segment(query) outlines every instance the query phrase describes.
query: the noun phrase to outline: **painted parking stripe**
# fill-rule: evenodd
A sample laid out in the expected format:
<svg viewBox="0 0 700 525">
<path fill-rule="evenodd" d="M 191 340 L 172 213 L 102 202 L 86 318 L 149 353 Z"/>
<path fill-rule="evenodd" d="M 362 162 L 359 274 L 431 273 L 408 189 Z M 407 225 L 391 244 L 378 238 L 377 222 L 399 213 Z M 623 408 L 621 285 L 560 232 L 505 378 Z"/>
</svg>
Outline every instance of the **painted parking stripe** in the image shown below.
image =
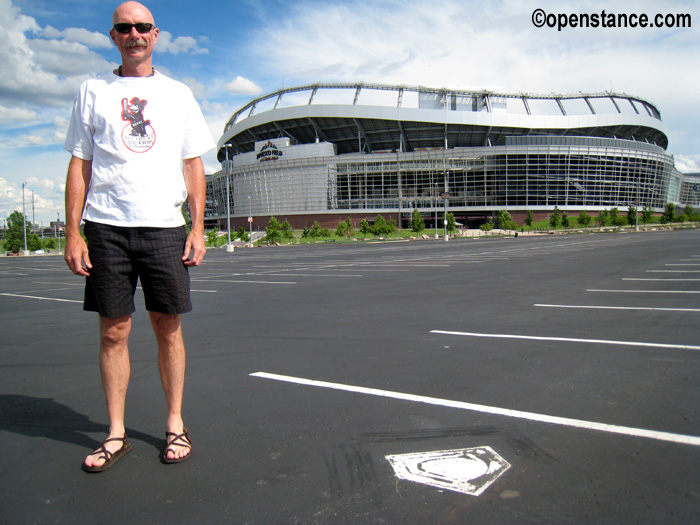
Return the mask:
<svg viewBox="0 0 700 525">
<path fill-rule="evenodd" d="M 646 270 L 647 273 L 700 273 L 700 270 Z"/>
<path fill-rule="evenodd" d="M 650 307 L 633 307 L 611 306 L 581 305 L 566 305 L 544 304 L 535 304 L 532 306 L 538 307 L 559 308 L 582 309 L 598 309 L 621 310 L 634 310 L 657 311 L 689 312 L 700 312 L 700 309 L 686 308 L 672 308 Z"/>
<path fill-rule="evenodd" d="M 60 302 L 83 303 L 83 300 L 71 300 L 65 299 L 44 297 L 19 294 L 5 293 L 0 293 L 0 296 L 16 297 L 21 298 L 25 298 L 39 300 L 55 301 Z"/>
<path fill-rule="evenodd" d="M 617 293 L 645 293 L 668 294 L 700 294 L 700 291 L 676 290 L 617 290 L 595 289 L 587 289 L 586 292 L 594 292 Z"/>
<path fill-rule="evenodd" d="M 694 446 L 700 446 L 700 436 L 696 436 L 622 426 L 554 416 L 496 407 L 398 392 L 308 379 L 263 372 L 256 372 L 249 376 L 309 386 L 356 393 L 459 409 L 539 422 L 625 435 Z"/>
<path fill-rule="evenodd" d="M 650 281 L 671 282 L 700 282 L 700 279 L 696 278 L 623 278 L 622 281 Z"/>
<path fill-rule="evenodd" d="M 514 339 L 544 341 L 551 341 L 594 344 L 619 345 L 626 346 L 633 346 L 693 350 L 700 350 L 700 346 L 659 343 L 639 342 L 612 340 L 586 339 L 555 337 L 533 336 L 506 334 L 477 333 L 467 332 L 432 330 L 431 333 L 447 335 L 453 335 L 469 337 L 496 338 Z"/>
<path fill-rule="evenodd" d="M 215 279 L 217 280 L 201 279 L 192 279 L 192 282 L 200 282 L 213 283 L 211 282 L 220 283 L 235 283 L 260 284 L 283 285 L 293 285 L 297 284 L 296 282 L 286 281 L 288 282 L 272 281 L 267 281 L 245 280 L 223 280 Z"/>
</svg>

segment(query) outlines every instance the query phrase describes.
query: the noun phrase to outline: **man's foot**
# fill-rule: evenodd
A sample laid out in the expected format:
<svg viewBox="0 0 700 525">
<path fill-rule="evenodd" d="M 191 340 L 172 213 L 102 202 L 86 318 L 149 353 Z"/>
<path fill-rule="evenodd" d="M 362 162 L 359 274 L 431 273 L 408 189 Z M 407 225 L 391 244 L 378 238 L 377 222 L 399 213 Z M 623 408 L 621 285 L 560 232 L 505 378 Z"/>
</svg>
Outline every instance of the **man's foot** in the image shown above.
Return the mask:
<svg viewBox="0 0 700 525">
<path fill-rule="evenodd" d="M 167 464 L 178 463 L 187 460 L 191 454 L 192 443 L 187 433 L 187 429 L 183 427 L 183 432 L 179 434 L 172 432 L 166 432 L 166 446 L 162 458 L 162 462 Z"/>
<path fill-rule="evenodd" d="M 108 469 L 119 459 L 131 450 L 131 445 L 126 440 L 127 438 L 125 434 L 122 438 L 117 437 L 113 438 L 109 438 L 104 441 L 99 448 L 86 458 L 82 465 L 84 471 L 93 473 L 97 472 L 101 472 Z"/>
</svg>

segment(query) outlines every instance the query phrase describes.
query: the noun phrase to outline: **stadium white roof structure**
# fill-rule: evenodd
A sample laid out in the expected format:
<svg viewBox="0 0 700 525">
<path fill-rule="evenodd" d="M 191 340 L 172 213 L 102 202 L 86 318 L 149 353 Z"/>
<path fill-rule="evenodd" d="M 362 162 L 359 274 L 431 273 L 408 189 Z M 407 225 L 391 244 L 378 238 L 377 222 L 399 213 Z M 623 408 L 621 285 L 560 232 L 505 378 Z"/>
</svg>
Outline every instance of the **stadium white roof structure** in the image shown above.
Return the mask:
<svg viewBox="0 0 700 525">
<path fill-rule="evenodd" d="M 395 151 L 406 152 L 434 148 L 479 147 L 502 144 L 506 137 L 529 136 L 561 136 L 623 139 L 656 145 L 664 149 L 668 146 L 667 130 L 655 105 L 641 98 L 619 93 L 536 94 L 465 90 L 414 86 L 355 83 L 318 83 L 282 89 L 252 100 L 232 115 L 219 142 L 219 160 L 225 159 L 224 144 L 231 144 L 229 155 L 253 151 L 257 141 L 287 137 L 295 144 L 329 142 L 336 145 L 338 154 Z"/>
</svg>

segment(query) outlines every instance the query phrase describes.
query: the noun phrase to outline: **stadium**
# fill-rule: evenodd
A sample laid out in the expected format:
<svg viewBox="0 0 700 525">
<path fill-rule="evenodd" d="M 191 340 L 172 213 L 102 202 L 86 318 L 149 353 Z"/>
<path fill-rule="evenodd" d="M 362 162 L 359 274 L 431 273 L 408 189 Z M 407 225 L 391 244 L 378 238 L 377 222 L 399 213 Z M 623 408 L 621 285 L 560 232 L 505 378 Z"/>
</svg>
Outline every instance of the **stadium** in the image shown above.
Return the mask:
<svg viewBox="0 0 700 525">
<path fill-rule="evenodd" d="M 461 90 L 400 85 L 327 83 L 285 88 L 250 101 L 231 116 L 217 145 L 221 171 L 207 177 L 206 223 L 225 229 L 228 216 L 234 229 L 242 227 L 264 228 L 271 216 L 296 228 L 308 227 L 315 221 L 330 229 L 349 217 L 356 226 L 362 218 L 372 221 L 379 214 L 407 228 L 414 208 L 420 211 L 429 227 L 446 210 L 464 227 L 476 228 L 505 209 L 520 225 L 529 210 L 537 221 L 547 217 L 556 208 L 571 215 L 583 211 L 595 215 L 602 210 L 616 208 L 625 213 L 630 205 L 660 213 L 669 201 L 679 206 L 699 205 L 698 175 L 683 174 L 675 169 L 673 157 L 667 153 L 668 133 L 655 104 L 637 97 L 618 93 L 535 94 Z"/>
</svg>

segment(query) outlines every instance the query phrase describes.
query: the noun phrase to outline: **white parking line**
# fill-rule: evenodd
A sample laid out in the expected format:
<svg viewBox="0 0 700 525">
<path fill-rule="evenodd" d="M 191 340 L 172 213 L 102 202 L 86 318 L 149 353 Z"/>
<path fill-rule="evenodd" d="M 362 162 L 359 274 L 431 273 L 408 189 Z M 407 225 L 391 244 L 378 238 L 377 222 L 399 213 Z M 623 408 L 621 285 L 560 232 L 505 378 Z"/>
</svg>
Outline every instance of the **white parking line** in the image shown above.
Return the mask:
<svg viewBox="0 0 700 525">
<path fill-rule="evenodd" d="M 658 281 L 681 282 L 700 282 L 700 279 L 692 278 L 682 279 L 684 278 L 623 278 L 622 281 Z"/>
<path fill-rule="evenodd" d="M 304 385 L 363 394 L 453 408 L 534 421 L 538 422 L 639 437 L 694 446 L 700 446 L 700 437 L 696 436 L 614 425 L 603 423 L 560 417 L 496 407 L 397 392 L 357 386 L 313 380 L 263 372 L 258 372 L 249 375 L 255 377 Z"/>
<path fill-rule="evenodd" d="M 660 311 L 689 312 L 700 312 L 700 309 L 684 308 L 670 308 L 648 307 L 631 307 L 611 306 L 579 305 L 565 305 L 543 304 L 535 304 L 532 306 L 539 307 L 560 308 L 583 309 L 599 309 L 622 310 L 637 310 Z"/>
<path fill-rule="evenodd" d="M 596 292 L 619 293 L 645 293 L 668 294 L 700 294 L 700 291 L 691 291 L 683 290 L 679 291 L 669 290 L 616 290 L 594 289 L 587 289 L 586 292 Z"/>
<path fill-rule="evenodd" d="M 700 273 L 700 270 L 646 270 L 647 273 Z"/>
<path fill-rule="evenodd" d="M 283 285 L 294 285 L 298 283 L 294 282 L 288 282 L 266 281 L 244 280 L 224 280 L 196 279 L 192 279 L 191 282 L 203 282 L 210 283 L 214 282 L 219 283 L 232 283 L 255 284 L 260 284 Z"/>
<path fill-rule="evenodd" d="M 0 293 L 0 296 L 5 296 L 22 298 L 26 298 L 38 300 L 42 300 L 62 302 L 83 303 L 83 300 L 71 300 L 65 299 L 44 297 L 19 294 L 5 293 Z"/>
<path fill-rule="evenodd" d="M 537 336 L 531 336 L 508 334 L 501 334 L 479 333 L 448 331 L 433 330 L 429 333 L 470 337 L 497 338 L 545 341 L 571 342 L 576 343 L 599 344 L 661 348 L 681 349 L 690 350 L 700 350 L 700 346 L 659 343 L 639 342 L 612 340 L 587 339 Z"/>
</svg>

